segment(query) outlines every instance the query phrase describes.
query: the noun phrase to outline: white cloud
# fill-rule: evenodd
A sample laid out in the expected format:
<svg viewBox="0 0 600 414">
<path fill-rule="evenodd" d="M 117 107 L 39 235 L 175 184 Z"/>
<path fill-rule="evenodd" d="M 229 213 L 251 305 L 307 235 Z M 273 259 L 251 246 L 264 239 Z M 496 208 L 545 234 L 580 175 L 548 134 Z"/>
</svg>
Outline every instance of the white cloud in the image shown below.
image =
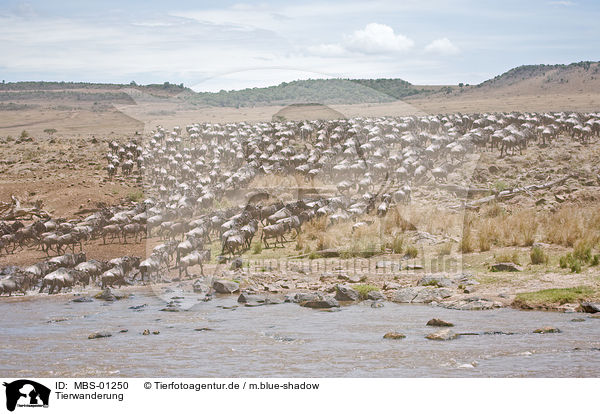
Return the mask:
<svg viewBox="0 0 600 414">
<path fill-rule="evenodd" d="M 308 52 L 313 55 L 325 57 L 332 56 L 343 56 L 349 53 L 342 45 L 338 44 L 320 44 L 316 45 L 307 47 Z"/>
<path fill-rule="evenodd" d="M 558 0 L 560 1 L 551 1 L 547 3 L 550 5 L 567 6 L 571 6 L 575 5 L 575 3 L 571 1 L 562 1 Z"/>
<path fill-rule="evenodd" d="M 414 43 L 411 39 L 401 34 L 395 34 L 393 29 L 389 26 L 377 23 L 368 23 L 364 29 L 358 30 L 345 38 L 345 47 L 349 50 L 370 54 L 374 54 L 394 52 L 402 52 L 407 51 L 413 47 Z"/>
<path fill-rule="evenodd" d="M 435 40 L 428 44 L 425 48 L 425 52 L 435 53 L 443 55 L 453 55 L 459 53 L 459 48 L 452 43 L 448 38 L 441 38 Z"/>
</svg>

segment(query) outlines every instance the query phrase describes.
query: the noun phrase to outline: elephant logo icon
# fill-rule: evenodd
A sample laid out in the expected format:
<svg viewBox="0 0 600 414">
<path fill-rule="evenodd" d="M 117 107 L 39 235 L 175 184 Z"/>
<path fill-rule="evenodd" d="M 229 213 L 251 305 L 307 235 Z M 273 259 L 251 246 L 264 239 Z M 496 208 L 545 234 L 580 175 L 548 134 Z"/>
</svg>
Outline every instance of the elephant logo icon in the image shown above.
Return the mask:
<svg viewBox="0 0 600 414">
<path fill-rule="evenodd" d="M 14 411 L 17 406 L 22 407 L 48 407 L 51 390 L 47 387 L 37 382 L 31 380 L 21 379 L 8 383 L 4 382 L 6 397 L 6 407 L 10 412 Z"/>
</svg>

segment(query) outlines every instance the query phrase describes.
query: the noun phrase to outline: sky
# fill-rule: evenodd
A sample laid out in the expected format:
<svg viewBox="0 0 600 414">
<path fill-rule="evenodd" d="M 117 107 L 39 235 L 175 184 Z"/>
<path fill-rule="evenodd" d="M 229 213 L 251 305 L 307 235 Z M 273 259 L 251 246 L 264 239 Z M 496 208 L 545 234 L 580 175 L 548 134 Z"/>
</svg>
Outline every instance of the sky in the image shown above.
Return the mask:
<svg viewBox="0 0 600 414">
<path fill-rule="evenodd" d="M 486 1 L 468 0 L 444 1 L 435 0 L 262 2 L 161 0 L 95 1 L 58 0 L 18 1 L 0 0 L 0 78 L 8 82 L 29 80 L 137 83 L 180 83 L 199 91 L 215 91 L 268 86 L 298 79 L 319 78 L 401 78 L 415 84 L 476 84 L 522 64 L 554 64 L 600 59 L 600 2 L 573 0 Z"/>
</svg>

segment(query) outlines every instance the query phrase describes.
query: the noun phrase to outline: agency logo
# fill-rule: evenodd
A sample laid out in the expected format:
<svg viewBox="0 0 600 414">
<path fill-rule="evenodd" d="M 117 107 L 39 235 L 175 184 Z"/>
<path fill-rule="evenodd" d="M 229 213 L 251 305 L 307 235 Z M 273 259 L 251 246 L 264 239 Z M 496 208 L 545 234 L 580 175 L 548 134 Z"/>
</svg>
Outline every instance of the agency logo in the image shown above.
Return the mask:
<svg viewBox="0 0 600 414">
<path fill-rule="evenodd" d="M 48 407 L 51 390 L 47 387 L 35 381 L 24 379 L 20 379 L 10 383 L 4 382 L 6 397 L 6 407 L 10 412 L 14 411 L 16 407 Z"/>
</svg>

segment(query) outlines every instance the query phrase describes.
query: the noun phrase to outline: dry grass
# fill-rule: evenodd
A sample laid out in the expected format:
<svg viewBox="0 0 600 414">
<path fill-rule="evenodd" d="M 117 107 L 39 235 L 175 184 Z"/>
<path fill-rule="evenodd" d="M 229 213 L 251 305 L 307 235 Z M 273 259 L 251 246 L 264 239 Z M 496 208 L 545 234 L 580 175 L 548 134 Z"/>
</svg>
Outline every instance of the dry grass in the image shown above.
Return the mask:
<svg viewBox="0 0 600 414">
<path fill-rule="evenodd" d="M 581 240 L 586 239 L 596 245 L 600 240 L 600 205 L 597 203 L 585 207 L 577 206 L 566 206 L 554 213 L 546 216 L 543 220 L 543 225 L 545 232 L 545 239 L 550 243 L 571 247 Z"/>
<path fill-rule="evenodd" d="M 515 251 L 510 252 L 506 251 L 504 251 L 494 255 L 494 258 L 497 263 L 513 263 L 518 265 L 522 264 L 520 262 L 519 252 Z"/>
</svg>

